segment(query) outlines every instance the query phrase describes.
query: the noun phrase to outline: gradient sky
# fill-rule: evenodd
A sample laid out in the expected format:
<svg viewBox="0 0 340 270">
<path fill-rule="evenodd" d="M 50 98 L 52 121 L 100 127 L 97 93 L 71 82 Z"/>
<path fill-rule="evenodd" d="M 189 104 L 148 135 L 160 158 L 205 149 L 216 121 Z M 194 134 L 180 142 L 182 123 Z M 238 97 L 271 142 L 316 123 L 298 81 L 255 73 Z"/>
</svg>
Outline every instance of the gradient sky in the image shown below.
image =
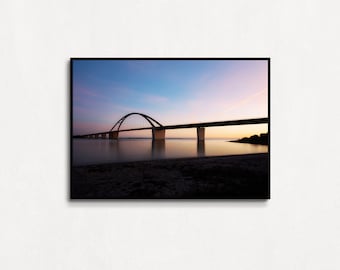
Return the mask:
<svg viewBox="0 0 340 270">
<path fill-rule="evenodd" d="M 73 134 L 76 135 L 110 130 L 113 125 L 123 116 L 131 112 L 140 112 L 148 115 L 165 125 L 244 119 L 253 118 L 268 117 L 268 61 L 264 60 L 73 60 Z M 237 138 L 267 132 L 267 124 L 227 127 L 218 127 L 206 128 L 206 138 Z M 121 128 L 149 127 L 149 122 L 137 115 L 129 117 L 123 124 Z M 182 129 L 180 130 L 166 130 L 166 137 L 195 137 L 196 129 Z M 125 136 L 151 136 L 151 131 L 126 132 L 119 134 Z"/>
</svg>

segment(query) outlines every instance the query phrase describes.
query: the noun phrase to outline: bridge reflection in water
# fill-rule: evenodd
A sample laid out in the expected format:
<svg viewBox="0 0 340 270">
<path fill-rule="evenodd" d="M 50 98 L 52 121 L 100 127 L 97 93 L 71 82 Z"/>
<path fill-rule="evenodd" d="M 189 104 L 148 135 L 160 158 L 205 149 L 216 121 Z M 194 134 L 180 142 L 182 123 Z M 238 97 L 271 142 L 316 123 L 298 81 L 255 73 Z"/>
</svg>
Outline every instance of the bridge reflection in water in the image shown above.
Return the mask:
<svg viewBox="0 0 340 270">
<path fill-rule="evenodd" d="M 140 151 L 140 157 L 147 159 L 161 159 L 166 158 L 166 140 L 151 140 L 151 151 L 149 150 L 150 148 L 146 147 L 147 145 L 144 140 L 134 140 L 135 147 L 142 148 L 143 151 Z M 110 141 L 109 144 L 111 152 L 110 155 L 115 159 L 129 159 L 131 153 L 130 148 L 127 144 L 129 140 L 118 140 L 116 141 Z M 197 155 L 195 156 L 200 157 L 205 156 L 205 141 L 197 141 L 197 147 L 196 151 Z M 193 153 L 192 148 L 187 152 Z M 139 147 L 143 145 L 145 147 Z"/>
<path fill-rule="evenodd" d="M 123 162 L 145 160 L 166 159 L 171 158 L 191 158 L 209 156 L 231 155 L 240 154 L 261 153 L 268 152 L 268 147 L 263 145 L 255 145 L 229 142 L 217 139 L 212 140 L 198 141 L 195 139 L 175 139 L 157 140 L 153 141 L 150 139 L 126 139 L 122 138 L 118 140 L 109 140 L 77 139 L 73 139 L 72 163 L 74 166 L 83 165 L 107 163 Z"/>
<path fill-rule="evenodd" d="M 120 139 L 122 140 L 110 141 L 105 141 L 108 143 L 110 151 L 110 155 L 114 161 L 123 161 L 138 160 L 142 160 L 161 159 L 166 158 L 165 149 L 165 140 L 154 140 L 156 141 L 139 139 L 134 140 L 128 139 L 129 140 Z"/>
<path fill-rule="evenodd" d="M 197 143 L 197 155 L 198 157 L 205 156 L 205 141 L 203 140 L 198 140 Z"/>
<path fill-rule="evenodd" d="M 166 158 L 165 151 L 166 153 L 165 146 L 166 148 L 165 140 L 153 140 L 152 143 L 152 159 L 159 159 Z M 197 141 L 197 157 L 205 156 L 205 141 Z"/>
<path fill-rule="evenodd" d="M 152 140 L 152 158 L 155 159 L 161 158 L 165 158 L 165 140 Z"/>
</svg>

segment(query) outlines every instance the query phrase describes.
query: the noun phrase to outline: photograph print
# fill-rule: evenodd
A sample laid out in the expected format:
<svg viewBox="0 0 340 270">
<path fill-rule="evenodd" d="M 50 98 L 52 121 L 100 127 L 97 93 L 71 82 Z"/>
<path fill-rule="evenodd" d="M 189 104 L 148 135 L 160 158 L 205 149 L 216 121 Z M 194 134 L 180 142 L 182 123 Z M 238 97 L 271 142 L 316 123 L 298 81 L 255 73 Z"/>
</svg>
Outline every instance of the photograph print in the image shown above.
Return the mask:
<svg viewBox="0 0 340 270">
<path fill-rule="evenodd" d="M 70 146 L 70 199 L 270 199 L 270 135 L 269 130 L 270 58 L 70 58 Z"/>
</svg>

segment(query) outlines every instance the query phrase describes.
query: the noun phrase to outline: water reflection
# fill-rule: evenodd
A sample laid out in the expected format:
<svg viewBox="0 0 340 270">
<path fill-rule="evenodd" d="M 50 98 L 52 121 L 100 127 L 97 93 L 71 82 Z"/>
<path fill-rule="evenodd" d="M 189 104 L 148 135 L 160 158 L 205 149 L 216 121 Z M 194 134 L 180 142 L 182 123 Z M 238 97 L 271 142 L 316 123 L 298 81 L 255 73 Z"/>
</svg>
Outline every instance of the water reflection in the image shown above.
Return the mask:
<svg viewBox="0 0 340 270">
<path fill-rule="evenodd" d="M 112 140 L 110 140 L 108 146 L 111 157 L 115 160 L 121 155 L 121 151 L 120 150 L 118 141 Z"/>
<path fill-rule="evenodd" d="M 197 140 L 197 155 L 198 157 L 205 156 L 205 141 L 203 140 Z"/>
<path fill-rule="evenodd" d="M 166 157 L 165 156 L 165 140 L 155 140 L 153 141 L 152 142 L 152 159 L 157 159 Z"/>
<path fill-rule="evenodd" d="M 212 140 L 198 141 L 195 139 L 170 139 L 153 141 L 150 139 L 130 139 L 108 140 L 80 139 L 73 139 L 73 165 L 81 165 L 106 163 L 132 161 L 171 158 L 177 158 L 196 157 L 241 154 L 258 153 L 268 152 L 268 147 L 263 145 L 256 145 L 227 142 L 224 140 Z"/>
</svg>

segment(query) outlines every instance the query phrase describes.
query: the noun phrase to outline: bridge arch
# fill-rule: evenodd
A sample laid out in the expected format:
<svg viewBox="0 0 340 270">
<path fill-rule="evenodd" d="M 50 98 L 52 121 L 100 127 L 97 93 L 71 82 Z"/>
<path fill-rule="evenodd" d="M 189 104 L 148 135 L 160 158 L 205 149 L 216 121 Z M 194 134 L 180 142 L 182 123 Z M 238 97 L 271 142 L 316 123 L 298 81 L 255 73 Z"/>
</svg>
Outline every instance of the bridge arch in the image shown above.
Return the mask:
<svg viewBox="0 0 340 270">
<path fill-rule="evenodd" d="M 110 131 L 114 131 L 112 130 L 118 125 L 117 131 L 118 133 L 122 124 L 126 119 L 127 118 L 132 115 L 137 115 L 141 116 L 149 122 L 149 124 L 153 127 L 151 128 L 162 127 L 164 126 L 157 121 L 151 117 L 145 114 L 140 113 L 136 112 L 132 112 L 132 113 L 127 114 L 118 120 L 111 129 Z"/>
</svg>

